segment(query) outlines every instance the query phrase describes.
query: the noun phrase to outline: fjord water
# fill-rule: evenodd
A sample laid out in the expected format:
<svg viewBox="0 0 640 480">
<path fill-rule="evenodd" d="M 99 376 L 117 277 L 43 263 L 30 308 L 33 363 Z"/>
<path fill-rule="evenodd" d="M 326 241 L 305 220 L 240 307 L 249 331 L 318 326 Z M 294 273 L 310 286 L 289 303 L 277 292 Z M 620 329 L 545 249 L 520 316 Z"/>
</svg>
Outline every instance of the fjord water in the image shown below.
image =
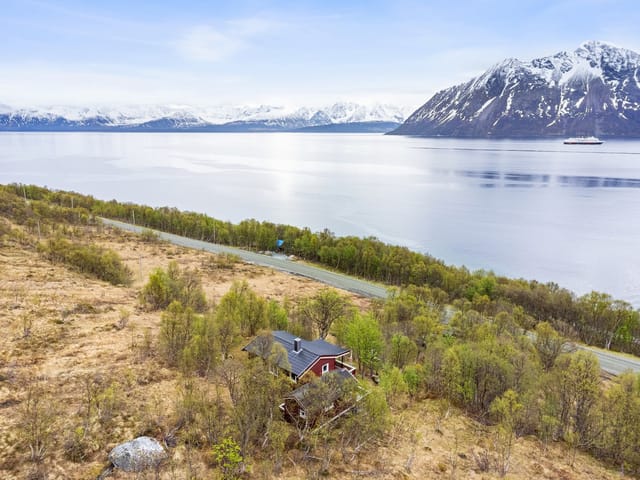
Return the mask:
<svg viewBox="0 0 640 480">
<path fill-rule="evenodd" d="M 485 269 L 509 276 L 555 282 L 582 294 L 595 288 L 640 306 L 640 141 L 609 141 L 599 146 L 566 146 L 559 140 L 479 140 L 406 138 L 367 134 L 290 134 L 286 133 L 228 134 L 1 133 L 0 138 L 0 183 L 30 183 L 89 194 L 101 199 L 114 199 L 201 212 L 235 222 L 249 218 L 310 227 L 314 231 L 327 228 L 339 235 L 375 236 L 386 242 L 400 244 L 471 269 Z"/>
</svg>

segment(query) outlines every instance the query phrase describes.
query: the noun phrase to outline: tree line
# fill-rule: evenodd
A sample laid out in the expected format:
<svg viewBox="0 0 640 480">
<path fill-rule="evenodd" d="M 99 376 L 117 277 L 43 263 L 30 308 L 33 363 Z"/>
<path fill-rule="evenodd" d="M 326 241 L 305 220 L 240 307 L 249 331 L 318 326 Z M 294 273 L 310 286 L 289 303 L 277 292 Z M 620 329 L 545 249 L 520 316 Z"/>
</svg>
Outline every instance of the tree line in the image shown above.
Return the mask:
<svg viewBox="0 0 640 480">
<path fill-rule="evenodd" d="M 471 272 L 464 267 L 450 266 L 430 255 L 414 252 L 405 247 L 387 244 L 374 237 L 337 237 L 330 231 L 313 232 L 309 229 L 248 219 L 235 224 L 213 218 L 208 215 L 165 207 L 158 208 L 114 201 L 105 201 L 73 192 L 53 191 L 42 187 L 13 184 L 0 187 L 4 209 L 12 209 L 17 220 L 33 226 L 38 219 L 57 218 L 73 223 L 91 222 L 91 215 L 102 216 L 196 239 L 261 251 L 275 249 L 277 239 L 283 240 L 282 251 L 351 275 L 396 286 L 427 286 L 438 294 L 443 302 L 471 302 L 477 310 L 488 313 L 495 312 L 506 306 L 519 307 L 530 323 L 529 329 L 542 322 L 549 322 L 565 335 L 578 338 L 588 344 L 619 351 L 640 354 L 640 314 L 630 304 L 600 292 L 593 292 L 580 296 L 554 283 L 541 283 L 534 280 L 512 279 L 485 271 Z M 21 198 L 29 200 L 28 204 L 20 202 Z"/>
</svg>

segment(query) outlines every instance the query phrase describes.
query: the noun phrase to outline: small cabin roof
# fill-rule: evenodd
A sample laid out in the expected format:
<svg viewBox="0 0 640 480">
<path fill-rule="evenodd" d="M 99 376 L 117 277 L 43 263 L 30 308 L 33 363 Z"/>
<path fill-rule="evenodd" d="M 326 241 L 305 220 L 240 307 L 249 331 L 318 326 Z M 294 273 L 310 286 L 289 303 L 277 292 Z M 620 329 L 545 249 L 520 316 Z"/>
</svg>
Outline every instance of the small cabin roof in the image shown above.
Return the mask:
<svg viewBox="0 0 640 480">
<path fill-rule="evenodd" d="M 299 377 L 310 368 L 322 357 L 338 357 L 349 354 L 350 350 L 335 345 L 321 339 L 313 340 L 315 341 L 300 340 L 300 348 L 297 353 L 294 348 L 294 341 L 299 338 L 286 331 L 281 330 L 271 331 L 273 339 L 283 346 L 288 354 L 288 360 L 291 368 L 290 372 Z M 255 339 L 242 349 L 255 354 L 259 353 L 254 343 Z"/>
</svg>

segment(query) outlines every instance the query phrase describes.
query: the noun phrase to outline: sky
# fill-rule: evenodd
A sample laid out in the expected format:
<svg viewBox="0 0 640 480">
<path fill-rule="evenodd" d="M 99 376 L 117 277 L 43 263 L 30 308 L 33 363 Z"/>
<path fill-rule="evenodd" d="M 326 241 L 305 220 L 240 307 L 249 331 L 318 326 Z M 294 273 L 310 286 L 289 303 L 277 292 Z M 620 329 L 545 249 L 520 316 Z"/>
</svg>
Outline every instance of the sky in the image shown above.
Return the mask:
<svg viewBox="0 0 640 480">
<path fill-rule="evenodd" d="M 229 0 L 174 1 L 112 0 L 0 0 L 0 104 L 18 107 L 41 105 L 146 105 L 151 104 L 320 106 L 339 101 L 392 104 L 415 109 L 437 91 L 467 80 L 507 57 L 528 60 L 566 50 L 574 50 L 585 40 L 602 40 L 640 52 L 640 2 L 636 0 L 491 0 L 462 1 L 362 0 L 273 1 Z"/>
</svg>

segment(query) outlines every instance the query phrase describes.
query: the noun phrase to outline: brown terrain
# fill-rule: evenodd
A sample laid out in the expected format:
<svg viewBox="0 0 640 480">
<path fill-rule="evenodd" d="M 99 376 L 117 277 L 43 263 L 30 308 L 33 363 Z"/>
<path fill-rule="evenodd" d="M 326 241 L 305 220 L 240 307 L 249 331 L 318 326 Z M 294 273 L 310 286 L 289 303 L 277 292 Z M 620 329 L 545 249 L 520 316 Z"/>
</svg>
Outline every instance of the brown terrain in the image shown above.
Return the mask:
<svg viewBox="0 0 640 480">
<path fill-rule="evenodd" d="M 90 241 L 117 251 L 134 273 L 135 282 L 129 287 L 117 287 L 45 261 L 35 250 L 7 240 L 0 246 L 0 479 L 33 478 L 66 479 L 95 479 L 107 464 L 107 454 L 117 444 L 145 433 L 160 439 L 174 414 L 180 373 L 165 367 L 153 354 L 153 345 L 160 326 L 160 313 L 143 310 L 137 297 L 150 272 L 171 262 L 199 271 L 208 300 L 217 302 L 235 280 L 246 280 L 255 291 L 266 298 L 292 301 L 312 294 L 324 286 L 310 280 L 247 264 L 235 263 L 229 268 L 217 268 L 210 254 L 161 243 L 143 243 L 137 236 L 108 229 L 99 232 L 89 228 Z M 368 452 L 357 464 L 345 464 L 337 457 L 331 462 L 329 478 L 474 478 L 478 479 L 501 478 L 491 464 L 494 430 L 435 400 L 410 403 L 407 399 L 392 410 L 393 424 L 386 439 Z M 517 438 L 506 479 L 616 479 L 622 476 L 583 453 L 570 451 L 562 442 L 545 445 L 535 438 Z M 38 415 L 52 419 L 43 423 L 48 438 L 42 477 L 34 474 L 22 428 L 29 391 L 40 400 Z M 217 478 L 214 468 L 207 466 L 205 451 L 190 451 L 179 445 L 169 450 L 171 458 L 157 478 Z M 308 478 L 310 469 L 304 467 L 295 451 L 289 451 L 283 473 L 273 477 L 267 459 L 252 459 L 252 475 L 259 478 Z M 72 461 L 67 452 L 74 439 L 85 444 L 83 459 Z M 86 431 L 83 426 L 87 408 L 100 409 L 101 422 L 93 420 Z M 115 471 L 111 479 L 156 478 L 154 474 L 131 474 Z M 369 300 L 344 292 L 360 309 L 367 309 Z M 223 387 L 208 383 L 206 387 L 226 393 Z M 482 467 L 484 456 L 488 459 L 487 472 Z"/>
</svg>

